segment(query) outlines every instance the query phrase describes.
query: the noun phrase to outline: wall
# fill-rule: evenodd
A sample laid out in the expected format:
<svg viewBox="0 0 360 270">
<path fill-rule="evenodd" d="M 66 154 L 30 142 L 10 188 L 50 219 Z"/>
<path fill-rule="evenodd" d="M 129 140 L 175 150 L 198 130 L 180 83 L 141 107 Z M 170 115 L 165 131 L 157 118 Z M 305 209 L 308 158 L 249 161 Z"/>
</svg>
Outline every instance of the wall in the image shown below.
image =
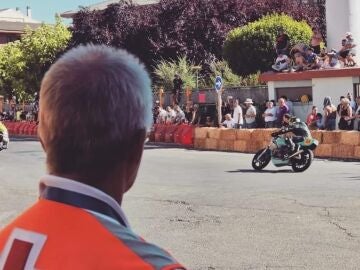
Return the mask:
<svg viewBox="0 0 360 270">
<path fill-rule="evenodd" d="M 353 92 L 353 77 L 336 77 L 334 78 L 315 78 L 311 81 L 313 81 L 313 104 L 317 106 L 321 110 L 323 107 L 323 101 L 325 96 L 330 96 L 334 104 L 338 105 L 340 96 L 345 96 L 349 92 Z"/>
</svg>

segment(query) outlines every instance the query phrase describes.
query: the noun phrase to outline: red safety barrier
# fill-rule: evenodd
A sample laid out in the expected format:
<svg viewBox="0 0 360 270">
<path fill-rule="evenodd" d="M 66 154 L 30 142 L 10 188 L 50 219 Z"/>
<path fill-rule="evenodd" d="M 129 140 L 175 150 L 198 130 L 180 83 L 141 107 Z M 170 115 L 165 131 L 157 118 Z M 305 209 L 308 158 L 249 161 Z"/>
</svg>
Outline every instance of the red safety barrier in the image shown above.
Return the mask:
<svg viewBox="0 0 360 270">
<path fill-rule="evenodd" d="M 182 128 L 178 125 L 170 125 L 172 126 L 168 126 L 165 133 L 165 142 L 169 143 L 173 143 L 174 141 L 174 136 L 177 130 L 177 129 Z"/>
<path fill-rule="evenodd" d="M 156 126 L 155 135 L 155 142 L 164 142 L 165 137 L 165 133 L 167 126 L 162 124 L 158 124 L 157 128 Z"/>
<path fill-rule="evenodd" d="M 193 143 L 194 133 L 194 127 L 189 125 L 181 125 L 180 128 L 184 130 L 183 131 L 180 136 L 180 143 L 183 145 L 188 146 L 192 146 L 194 142 Z"/>
</svg>

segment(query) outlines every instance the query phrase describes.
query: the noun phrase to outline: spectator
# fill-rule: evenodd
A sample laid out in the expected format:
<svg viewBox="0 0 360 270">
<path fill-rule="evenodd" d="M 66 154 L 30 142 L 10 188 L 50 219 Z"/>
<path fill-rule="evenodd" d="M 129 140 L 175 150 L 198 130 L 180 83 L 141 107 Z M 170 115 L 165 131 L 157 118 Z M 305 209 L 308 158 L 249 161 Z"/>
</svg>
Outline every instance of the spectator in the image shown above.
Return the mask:
<svg viewBox="0 0 360 270">
<path fill-rule="evenodd" d="M 356 110 L 356 103 L 354 99 L 353 100 L 353 96 L 349 91 L 347 94 L 347 98 L 349 99 L 351 108 L 352 108 L 353 112 Z"/>
<path fill-rule="evenodd" d="M 192 112 L 192 114 L 190 122 L 191 125 L 195 125 L 199 126 L 201 121 L 201 113 L 199 109 L 199 105 L 198 104 L 194 104 Z"/>
<path fill-rule="evenodd" d="M 320 47 L 322 40 L 323 42 L 323 38 L 321 34 L 321 33 L 317 27 L 313 27 L 312 30 L 313 32 L 310 43 L 314 53 L 316 54 L 320 54 Z"/>
<path fill-rule="evenodd" d="M 175 111 L 170 107 L 172 106 L 167 106 L 166 111 L 167 111 L 166 122 L 167 124 L 171 124 L 174 123 L 176 115 Z"/>
<path fill-rule="evenodd" d="M 158 114 L 156 123 L 159 124 L 164 124 L 166 123 L 166 119 L 168 114 L 166 110 L 165 110 L 161 107 L 159 107 L 158 110 Z"/>
<path fill-rule="evenodd" d="M 339 113 L 340 119 L 338 125 L 340 130 L 352 130 L 352 120 L 351 122 L 352 116 L 352 108 L 351 108 L 349 99 L 345 98 L 343 98 L 342 100 L 341 98 L 340 109 Z"/>
<path fill-rule="evenodd" d="M 69 50 L 52 65 L 45 75 L 41 84 L 39 119 L 39 137 L 46 154 L 46 166 L 49 174 L 41 178 L 39 187 L 40 191 L 39 200 L 30 208 L 0 232 L 0 247 L 10 247 L 0 250 L 1 261 L 6 263 L 6 269 L 171 269 L 185 269 L 166 252 L 157 246 L 148 243 L 133 232 L 121 207 L 124 195 L 134 184 L 141 161 L 146 132 L 151 127 L 151 81 L 143 65 L 134 57 L 124 51 L 104 46 L 88 45 Z M 107 116 L 104 122 L 103 114 Z"/>
<path fill-rule="evenodd" d="M 233 118 L 235 125 L 233 126 L 237 129 L 238 129 L 242 128 L 243 124 L 243 116 L 242 109 L 239 104 L 239 100 L 237 99 L 235 99 L 234 103 L 234 107 Z"/>
<path fill-rule="evenodd" d="M 180 74 L 175 74 L 173 81 L 173 90 L 172 94 L 173 98 L 173 105 L 181 103 L 180 102 L 180 94 L 183 86 L 183 82 L 179 75 Z"/>
<path fill-rule="evenodd" d="M 272 65 L 272 67 L 275 71 L 280 72 L 285 71 L 289 71 L 290 64 L 290 60 L 288 56 L 284 54 L 279 54 L 276 59 L 274 65 Z"/>
<path fill-rule="evenodd" d="M 276 126 L 276 107 L 275 109 L 274 104 L 272 101 L 268 101 L 266 104 L 267 108 L 264 113 L 263 115 L 265 123 L 265 128 L 275 128 Z"/>
<path fill-rule="evenodd" d="M 357 107 L 355 111 L 354 116 L 353 116 L 355 120 L 354 121 L 354 130 L 356 130 L 360 131 L 360 97 L 359 95 L 356 99 Z"/>
<path fill-rule="evenodd" d="M 318 112 L 318 108 L 315 106 L 313 106 L 311 112 L 307 117 L 306 120 L 306 124 L 308 125 L 309 129 L 318 129 L 322 127 L 321 121 L 323 117 L 321 113 Z"/>
<path fill-rule="evenodd" d="M 160 102 L 157 99 L 153 108 L 153 122 L 154 124 L 158 122 L 157 121 L 159 113 Z"/>
<path fill-rule="evenodd" d="M 183 110 L 181 109 L 179 105 L 175 105 L 174 108 L 176 114 L 174 123 L 179 124 L 184 123 L 186 118 L 185 119 L 185 114 Z"/>
<path fill-rule="evenodd" d="M 214 120 L 211 120 L 213 119 L 209 116 L 206 116 L 205 127 L 214 127 Z"/>
<path fill-rule="evenodd" d="M 352 34 L 351 32 L 347 32 L 345 35 L 345 40 L 346 38 L 345 45 L 345 46 L 347 66 L 356 66 L 356 63 L 353 58 L 356 54 L 355 49 L 356 45 L 352 36 Z"/>
<path fill-rule="evenodd" d="M 289 36 L 285 33 L 283 29 L 279 29 L 278 35 L 276 39 L 275 49 L 277 55 L 287 55 L 288 53 L 290 42 Z"/>
<path fill-rule="evenodd" d="M 225 119 L 222 124 L 222 125 L 227 128 L 234 128 L 235 123 L 231 116 L 231 114 L 227 114 L 225 115 Z"/>
<path fill-rule="evenodd" d="M 245 128 L 249 129 L 256 128 L 256 109 L 253 105 L 253 103 L 252 99 L 248 98 L 247 98 L 244 103 L 246 106 L 246 112 L 244 117 L 245 119 Z"/>
<path fill-rule="evenodd" d="M 338 57 L 338 54 L 336 50 L 332 48 L 330 52 L 326 54 L 326 60 L 325 58 L 323 65 L 320 67 L 323 69 L 337 69 L 341 67 Z"/>
<path fill-rule="evenodd" d="M 277 125 L 279 128 L 283 125 L 282 120 L 283 122 L 283 117 L 285 114 L 289 114 L 289 109 L 284 98 L 282 96 L 278 101 L 278 107 L 279 105 L 277 112 L 276 119 L 277 117 Z"/>
<path fill-rule="evenodd" d="M 315 69 L 319 68 L 319 60 L 317 54 L 314 53 L 314 49 L 312 48 L 308 48 L 306 52 L 306 55 L 305 59 L 306 63 L 306 68 L 304 69 L 308 70 Z"/>
<path fill-rule="evenodd" d="M 324 129 L 331 131 L 336 129 L 336 120 L 337 110 L 334 104 L 332 104 L 331 97 L 330 98 L 329 96 L 324 98 L 324 103 L 323 101 L 324 109 Z"/>
<path fill-rule="evenodd" d="M 284 95 L 280 97 L 283 98 L 285 100 L 285 104 L 286 104 L 289 110 L 289 114 L 294 115 L 293 104 L 294 103 L 290 100 L 289 100 L 287 96 Z"/>
<path fill-rule="evenodd" d="M 304 57 L 300 52 L 296 52 L 294 55 L 295 61 L 294 59 L 294 63 L 293 70 L 296 71 L 300 71 L 304 70 L 304 69 L 306 66 L 306 62 Z"/>
</svg>

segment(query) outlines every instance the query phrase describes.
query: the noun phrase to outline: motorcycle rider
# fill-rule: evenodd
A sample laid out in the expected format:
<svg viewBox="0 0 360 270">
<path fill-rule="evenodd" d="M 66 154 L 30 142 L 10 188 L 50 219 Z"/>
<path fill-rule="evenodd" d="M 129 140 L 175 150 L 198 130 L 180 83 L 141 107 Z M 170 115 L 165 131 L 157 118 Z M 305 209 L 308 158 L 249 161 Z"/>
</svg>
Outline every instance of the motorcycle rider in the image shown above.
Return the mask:
<svg viewBox="0 0 360 270">
<path fill-rule="evenodd" d="M 0 151 L 4 149 L 7 149 L 7 146 L 9 142 L 8 132 L 6 127 L 0 120 Z"/>
<path fill-rule="evenodd" d="M 279 134 L 293 133 L 295 135 L 291 136 L 286 136 L 285 141 L 291 150 L 291 154 L 298 152 L 299 148 L 299 147 L 298 143 L 303 142 L 305 138 L 311 138 L 311 134 L 306 123 L 300 121 L 300 119 L 293 117 L 289 114 L 285 114 L 283 117 L 283 124 L 280 131 L 279 130 Z"/>
</svg>

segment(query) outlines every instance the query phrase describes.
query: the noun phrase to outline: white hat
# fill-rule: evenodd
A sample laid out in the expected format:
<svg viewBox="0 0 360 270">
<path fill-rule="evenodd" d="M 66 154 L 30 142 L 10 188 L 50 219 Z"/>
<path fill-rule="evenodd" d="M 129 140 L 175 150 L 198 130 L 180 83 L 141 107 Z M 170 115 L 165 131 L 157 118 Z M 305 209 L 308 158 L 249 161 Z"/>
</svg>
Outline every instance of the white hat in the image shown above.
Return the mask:
<svg viewBox="0 0 360 270">
<path fill-rule="evenodd" d="M 346 32 L 345 36 L 347 37 L 348 36 L 352 36 L 352 33 L 350 32 Z"/>
<path fill-rule="evenodd" d="M 253 104 L 253 103 L 252 99 L 248 98 L 244 101 L 244 103 L 248 103 Z"/>
</svg>

